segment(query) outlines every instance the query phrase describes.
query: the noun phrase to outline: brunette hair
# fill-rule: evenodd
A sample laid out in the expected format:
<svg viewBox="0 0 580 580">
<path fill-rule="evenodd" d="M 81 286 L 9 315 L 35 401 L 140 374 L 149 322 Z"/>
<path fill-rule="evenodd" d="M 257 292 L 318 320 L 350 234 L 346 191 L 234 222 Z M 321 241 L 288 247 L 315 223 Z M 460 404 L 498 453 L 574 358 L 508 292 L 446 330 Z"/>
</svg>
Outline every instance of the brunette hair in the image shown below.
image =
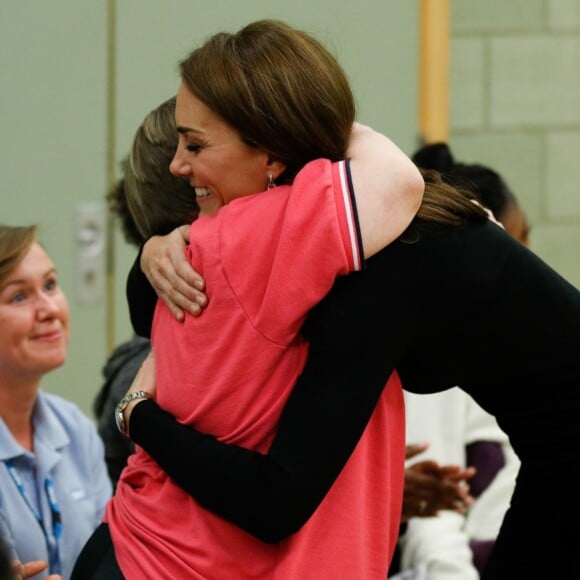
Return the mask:
<svg viewBox="0 0 580 580">
<path fill-rule="evenodd" d="M 488 213 L 479 203 L 476 197 L 471 190 L 455 187 L 444 181 L 440 173 L 433 170 L 419 169 L 425 182 L 425 187 L 422 202 L 416 215 L 407 229 L 400 237 L 401 241 L 411 243 L 418 241 L 424 232 L 447 227 L 460 227 L 470 220 L 483 223 L 489 218 Z"/>
<path fill-rule="evenodd" d="M 180 63 L 181 80 L 194 95 L 235 129 L 246 143 L 266 151 L 273 160 L 284 162 L 287 170 L 276 180 L 280 183 L 291 183 L 298 171 L 309 161 L 322 157 L 336 162 L 345 157 L 356 112 L 354 98 L 345 73 L 334 56 L 317 40 L 305 32 L 297 30 L 278 20 L 261 20 L 247 25 L 235 33 L 217 33 Z"/>
</svg>

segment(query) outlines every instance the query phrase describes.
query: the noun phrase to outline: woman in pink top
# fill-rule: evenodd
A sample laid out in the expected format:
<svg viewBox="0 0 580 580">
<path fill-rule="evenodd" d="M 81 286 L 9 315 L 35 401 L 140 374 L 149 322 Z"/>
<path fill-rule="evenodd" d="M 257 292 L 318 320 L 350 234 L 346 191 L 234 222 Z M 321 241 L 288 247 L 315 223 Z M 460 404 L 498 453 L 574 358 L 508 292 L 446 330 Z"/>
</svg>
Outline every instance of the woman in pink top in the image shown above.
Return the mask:
<svg viewBox="0 0 580 580">
<path fill-rule="evenodd" d="M 180 324 L 162 302 L 158 303 L 151 335 L 158 369 L 157 401 L 181 422 L 235 444 L 265 452 L 271 443 L 279 415 L 305 362 L 308 346 L 298 333 L 308 312 L 328 291 L 337 277 L 361 268 L 362 261 L 395 239 L 409 224 L 420 202 L 424 182 L 410 160 L 384 136 L 354 122 L 355 110 L 351 89 L 338 63 L 314 38 L 278 22 L 262 21 L 249 25 L 236 34 L 217 34 L 181 64 L 182 82 L 177 95 L 176 121 L 180 139 L 170 171 L 189 180 L 195 190 L 201 217 L 189 229 L 188 261 L 205 277 L 210 304 L 201 318 L 188 315 Z M 268 545 L 203 508 L 174 483 L 141 448 L 129 461 L 105 516 L 119 566 L 125 578 L 335 578 L 349 566 L 371 578 L 384 575 L 396 539 L 403 477 L 404 431 L 400 384 L 394 376 L 350 461 L 315 515 L 300 532 L 278 544 Z M 121 427 L 144 394 L 135 394 L 120 409 Z M 386 474 L 379 485 L 371 476 L 377 470 Z M 134 204 L 137 222 L 147 207 Z M 384 555 L 373 558 L 369 569 L 368 551 Z"/>
</svg>

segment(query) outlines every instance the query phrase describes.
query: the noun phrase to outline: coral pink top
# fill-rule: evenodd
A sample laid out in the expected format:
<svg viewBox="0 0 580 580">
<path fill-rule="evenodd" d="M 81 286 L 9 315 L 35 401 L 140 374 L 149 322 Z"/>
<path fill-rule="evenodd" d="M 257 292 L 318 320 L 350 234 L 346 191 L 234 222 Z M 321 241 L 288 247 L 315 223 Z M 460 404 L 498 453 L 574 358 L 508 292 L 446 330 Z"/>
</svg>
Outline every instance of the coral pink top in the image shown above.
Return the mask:
<svg viewBox="0 0 580 580">
<path fill-rule="evenodd" d="M 361 268 L 361 251 L 347 164 L 318 160 L 307 164 L 292 184 L 233 201 L 211 217 L 200 218 L 192 225 L 187 253 L 192 265 L 205 277 L 209 306 L 200 317 L 186 316 L 185 323 L 177 323 L 163 303 L 158 303 L 152 329 L 152 341 L 157 363 L 157 403 L 180 421 L 223 441 L 266 453 L 272 440 L 280 413 L 306 361 L 308 344 L 298 334 L 308 312 L 329 290 L 337 277 Z M 401 504 L 404 448 L 404 429 L 400 383 L 394 375 L 349 462 L 314 515 L 300 531 L 276 545 L 266 544 L 207 510 L 177 486 L 140 447 L 130 459 L 106 512 L 120 567 L 127 578 L 275 579 L 361 577 L 382 579 L 396 541 Z"/>
</svg>

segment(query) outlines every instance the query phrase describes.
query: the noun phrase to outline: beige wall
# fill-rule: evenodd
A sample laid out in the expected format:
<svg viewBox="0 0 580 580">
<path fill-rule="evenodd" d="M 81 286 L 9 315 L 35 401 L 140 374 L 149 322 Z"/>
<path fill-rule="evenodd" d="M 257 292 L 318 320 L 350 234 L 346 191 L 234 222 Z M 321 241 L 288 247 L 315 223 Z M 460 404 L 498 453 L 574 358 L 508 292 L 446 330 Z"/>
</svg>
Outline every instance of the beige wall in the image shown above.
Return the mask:
<svg viewBox="0 0 580 580">
<path fill-rule="evenodd" d="M 451 0 L 451 124 L 450 141 L 457 158 L 463 161 L 486 163 L 502 173 L 520 200 L 529 217 L 532 249 L 576 286 L 580 288 L 580 198 L 577 167 L 580 150 L 580 0 Z"/>
<path fill-rule="evenodd" d="M 101 383 L 101 369 L 109 348 L 107 327 L 111 304 L 115 304 L 115 318 L 111 334 L 115 343 L 131 336 L 123 293 L 126 273 L 135 253 L 115 230 L 115 283 L 110 304 L 104 298 L 91 305 L 78 300 L 79 258 L 75 219 L 80 202 L 102 202 L 107 186 L 108 159 L 113 155 L 115 168 L 128 149 L 134 132 L 144 115 L 177 90 L 176 62 L 214 31 L 236 29 L 247 22 L 264 17 L 281 18 L 314 34 L 335 52 L 346 69 L 357 95 L 361 120 L 389 134 L 409 154 L 416 144 L 418 6 L 413 2 L 394 0 L 295 0 L 291 2 L 272 0 L 166 0 L 111 0 L 39 2 L 35 0 L 1 0 L 0 5 L 0 67 L 2 78 L 0 89 L 0 164 L 2 207 L 1 222 L 11 224 L 40 223 L 42 240 L 55 261 L 72 306 L 72 338 L 67 365 L 47 377 L 44 387 L 76 401 L 89 413 L 92 400 Z M 116 40 L 110 47 L 109 8 L 114 7 Z M 112 94 L 114 109 L 108 109 L 107 94 Z M 109 78 L 109 65 L 115 66 L 116 76 Z"/>
</svg>

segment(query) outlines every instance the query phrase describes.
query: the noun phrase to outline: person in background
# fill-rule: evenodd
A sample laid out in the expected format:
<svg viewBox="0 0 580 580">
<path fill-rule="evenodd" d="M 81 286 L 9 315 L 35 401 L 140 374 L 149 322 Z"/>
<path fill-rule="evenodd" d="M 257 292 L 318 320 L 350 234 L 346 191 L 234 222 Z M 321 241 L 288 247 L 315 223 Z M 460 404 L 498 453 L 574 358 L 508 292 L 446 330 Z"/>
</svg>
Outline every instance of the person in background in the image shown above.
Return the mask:
<svg viewBox="0 0 580 580">
<path fill-rule="evenodd" d="M 454 463 L 474 468 L 475 474 L 470 480 L 470 492 L 477 499 L 464 515 L 447 511 L 440 513 L 437 518 L 411 518 L 399 539 L 398 555 L 403 576 L 433 580 L 478 578 L 484 569 L 514 489 L 519 463 L 505 433 L 500 429 L 495 418 L 481 408 L 467 393 L 456 387 L 445 392 L 429 395 L 405 394 L 407 420 L 406 427 L 408 441 L 430 441 L 429 457 L 437 461 Z M 421 147 L 411 158 L 421 169 L 437 170 L 448 184 L 472 190 L 482 204 L 489 208 L 511 236 L 527 247 L 529 239 L 529 228 L 526 217 L 510 187 L 498 172 L 481 164 L 469 164 L 456 161 L 447 143 L 434 143 Z M 390 578 L 398 578 L 397 568 L 392 568 Z"/>
<path fill-rule="evenodd" d="M 69 578 L 75 561 L 85 541 L 101 521 L 105 505 L 111 494 L 111 486 L 103 456 L 103 445 L 93 423 L 72 403 L 40 389 L 43 376 L 65 363 L 69 335 L 69 310 L 66 297 L 59 285 L 55 265 L 36 238 L 36 228 L 0 225 L 0 395 L 0 537 L 6 544 L 12 558 L 25 562 L 44 560 L 48 562 L 48 571 Z"/>
<path fill-rule="evenodd" d="M 109 209 L 120 222 L 121 230 L 127 243 L 139 248 L 147 239 L 139 229 L 130 212 L 127 200 L 127 189 L 154 193 L 156 201 L 156 214 L 159 220 L 158 228 L 159 232 L 170 233 L 175 219 L 184 224 L 191 223 L 199 211 L 195 197 L 195 192 L 185 180 L 173 176 L 169 171 L 169 165 L 177 146 L 178 137 L 175 125 L 175 97 L 171 97 L 147 115 L 136 132 L 130 154 L 122 163 L 122 176 L 107 195 Z M 134 335 L 131 339 L 119 344 L 110 355 L 103 368 L 104 382 L 94 401 L 93 409 L 97 422 L 99 433 L 105 445 L 105 457 L 110 478 L 115 487 L 130 454 L 134 453 L 134 443 L 118 431 L 115 421 L 115 408 L 129 388 L 140 366 L 150 350 L 150 339 Z M 139 198 L 133 192 L 132 197 Z"/>
<path fill-rule="evenodd" d="M 408 441 L 429 440 L 428 457 L 436 462 L 453 464 L 473 469 L 475 474 L 469 481 L 469 491 L 474 500 L 463 514 L 457 510 L 438 511 L 437 517 L 412 517 L 401 530 L 395 564 L 391 568 L 389 578 L 444 580 L 454 578 L 477 579 L 483 570 L 512 495 L 519 463 L 504 432 L 499 428 L 495 419 L 478 406 L 468 394 L 456 387 L 440 393 L 423 396 L 405 391 L 406 427 Z M 418 515 L 423 516 L 430 506 L 425 499 L 424 509 Z M 414 465 L 412 460 L 407 463 L 409 471 Z"/>
<path fill-rule="evenodd" d="M 527 247 L 529 243 L 530 226 L 524 212 L 518 202 L 517 198 L 505 180 L 497 171 L 485 165 L 474 163 L 465 163 L 456 161 L 448 144 L 439 142 L 423 146 L 413 154 L 412 158 L 419 168 L 439 171 L 444 181 L 454 186 L 472 190 L 483 205 L 490 209 L 495 217 L 513 237 Z"/>
</svg>

